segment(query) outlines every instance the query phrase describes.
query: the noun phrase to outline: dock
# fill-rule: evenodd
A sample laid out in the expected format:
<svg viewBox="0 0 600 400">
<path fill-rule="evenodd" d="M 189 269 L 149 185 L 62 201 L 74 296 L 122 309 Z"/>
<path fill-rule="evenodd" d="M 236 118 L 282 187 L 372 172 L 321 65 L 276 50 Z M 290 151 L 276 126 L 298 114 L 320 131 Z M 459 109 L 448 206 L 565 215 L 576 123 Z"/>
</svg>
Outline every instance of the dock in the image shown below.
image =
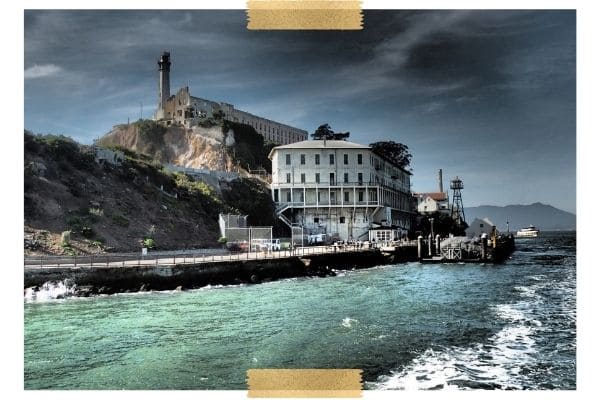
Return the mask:
<svg viewBox="0 0 600 400">
<path fill-rule="evenodd" d="M 143 255 L 137 253 L 78 256 L 50 256 L 25 258 L 24 287 L 38 289 L 48 282 L 62 282 L 70 287 L 73 294 L 79 296 L 157 290 L 191 289 L 212 285 L 250 284 L 295 277 L 316 277 L 335 276 L 337 271 L 368 268 L 380 265 L 395 264 L 417 261 L 424 263 L 497 263 L 504 261 L 514 250 L 514 238 L 510 236 L 477 241 L 464 238 L 451 238 L 444 241 L 423 241 L 381 243 L 377 245 L 368 242 L 360 244 L 301 247 L 291 250 L 260 252 L 230 253 L 217 250 L 203 251 L 171 252 Z"/>
<path fill-rule="evenodd" d="M 498 235 L 488 238 L 486 234 L 479 238 L 453 237 L 441 241 L 439 237 L 433 239 L 429 237 L 425 240 L 420 238 L 418 244 L 418 257 L 420 262 L 427 263 L 492 263 L 496 264 L 505 261 L 515 249 L 514 235 Z"/>
</svg>

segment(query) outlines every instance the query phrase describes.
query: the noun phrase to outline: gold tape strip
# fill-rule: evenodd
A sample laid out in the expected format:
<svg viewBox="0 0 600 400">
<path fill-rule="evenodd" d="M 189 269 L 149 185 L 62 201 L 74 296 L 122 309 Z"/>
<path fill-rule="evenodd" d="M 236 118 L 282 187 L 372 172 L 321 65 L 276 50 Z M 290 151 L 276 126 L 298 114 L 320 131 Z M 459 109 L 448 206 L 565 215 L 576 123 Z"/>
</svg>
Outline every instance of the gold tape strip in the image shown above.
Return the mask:
<svg viewBox="0 0 600 400">
<path fill-rule="evenodd" d="M 259 397 L 266 398 L 279 397 L 283 398 L 298 397 L 323 397 L 327 398 L 338 397 L 361 397 L 362 392 L 362 370 L 358 369 L 249 369 L 247 373 L 248 397 Z"/>
<path fill-rule="evenodd" d="M 362 30 L 363 18 L 361 7 L 361 1 L 340 0 L 249 0 L 247 13 L 249 30 Z"/>
</svg>

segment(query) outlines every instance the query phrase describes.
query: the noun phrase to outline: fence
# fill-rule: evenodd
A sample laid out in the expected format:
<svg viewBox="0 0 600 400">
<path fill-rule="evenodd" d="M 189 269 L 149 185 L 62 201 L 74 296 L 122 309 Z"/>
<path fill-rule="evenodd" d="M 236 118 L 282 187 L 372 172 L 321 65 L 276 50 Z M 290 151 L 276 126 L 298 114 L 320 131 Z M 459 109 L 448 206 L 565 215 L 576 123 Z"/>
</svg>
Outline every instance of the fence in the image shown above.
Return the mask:
<svg viewBox="0 0 600 400">
<path fill-rule="evenodd" d="M 273 251 L 261 251 L 216 253 L 210 249 L 206 251 L 190 252 L 167 255 L 150 253 L 144 257 L 139 253 L 106 254 L 83 256 L 42 256 L 25 258 L 24 263 L 26 269 L 55 268 L 81 268 L 92 267 L 97 268 L 132 267 L 172 266 L 176 265 L 239 261 L 248 260 L 258 260 L 279 259 L 321 254 L 329 254 L 372 250 L 377 247 L 366 242 L 361 244 L 302 247 L 289 250 Z"/>
</svg>

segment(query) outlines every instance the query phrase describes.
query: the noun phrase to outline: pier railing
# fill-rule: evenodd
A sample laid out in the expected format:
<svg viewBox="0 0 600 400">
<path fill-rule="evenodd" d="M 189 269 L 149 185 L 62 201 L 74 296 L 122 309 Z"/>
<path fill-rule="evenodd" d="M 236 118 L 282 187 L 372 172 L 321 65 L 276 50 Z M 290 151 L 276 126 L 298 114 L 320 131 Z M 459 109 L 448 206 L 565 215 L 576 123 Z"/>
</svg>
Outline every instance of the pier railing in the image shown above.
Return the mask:
<svg viewBox="0 0 600 400">
<path fill-rule="evenodd" d="M 378 244 L 365 242 L 354 244 L 321 246 L 299 247 L 290 250 L 270 251 L 236 252 L 227 252 L 216 249 L 196 250 L 189 250 L 184 252 L 152 253 L 143 256 L 139 253 L 113 253 L 77 256 L 41 256 L 25 257 L 24 262 L 25 269 L 53 268 L 70 268 L 102 267 L 111 268 L 116 267 L 167 266 L 251 260 L 264 260 L 299 257 L 322 254 L 330 254 L 346 252 L 371 251 L 386 244 L 382 243 Z M 412 242 L 406 242 L 398 245 L 412 246 Z"/>
</svg>

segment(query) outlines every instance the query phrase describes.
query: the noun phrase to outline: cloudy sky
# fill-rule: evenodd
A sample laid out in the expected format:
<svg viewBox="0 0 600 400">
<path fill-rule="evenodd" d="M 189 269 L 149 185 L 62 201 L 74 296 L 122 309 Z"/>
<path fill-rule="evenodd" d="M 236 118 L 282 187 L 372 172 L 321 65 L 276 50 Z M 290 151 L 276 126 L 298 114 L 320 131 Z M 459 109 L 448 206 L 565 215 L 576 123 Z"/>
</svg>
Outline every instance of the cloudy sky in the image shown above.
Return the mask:
<svg viewBox="0 0 600 400">
<path fill-rule="evenodd" d="M 323 123 L 329 123 L 335 131 L 351 131 L 350 140 L 366 144 L 381 140 L 394 140 L 407 144 L 413 155 L 413 191 L 435 191 L 437 168 L 443 168 L 446 188 L 450 177 L 461 176 L 465 185 L 463 196 L 465 206 L 523 204 L 539 201 L 575 212 L 576 116 L 576 24 L 575 11 L 365 11 L 365 29 L 361 31 L 247 31 L 244 11 L 25 11 L 25 128 L 38 133 L 62 133 L 86 144 L 107 132 L 115 124 L 153 115 L 158 97 L 157 58 L 163 50 L 171 51 L 171 91 L 188 84 L 193 95 L 234 104 L 240 109 L 311 131 Z"/>
</svg>

